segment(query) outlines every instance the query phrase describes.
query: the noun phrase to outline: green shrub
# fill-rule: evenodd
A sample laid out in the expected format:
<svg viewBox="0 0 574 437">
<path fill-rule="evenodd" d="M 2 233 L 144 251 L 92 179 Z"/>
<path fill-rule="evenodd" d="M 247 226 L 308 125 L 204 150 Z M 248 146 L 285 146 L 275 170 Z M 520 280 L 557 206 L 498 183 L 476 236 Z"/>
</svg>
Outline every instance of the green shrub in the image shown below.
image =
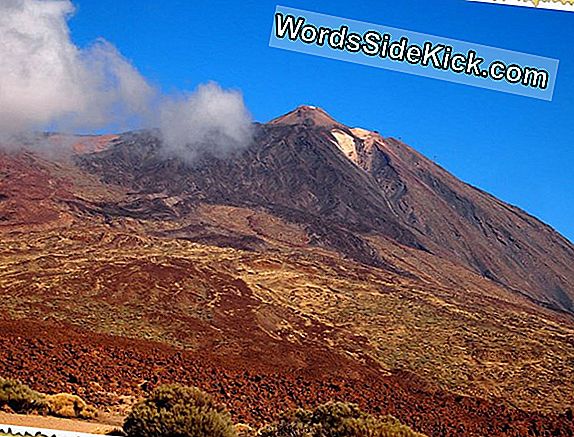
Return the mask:
<svg viewBox="0 0 574 437">
<path fill-rule="evenodd" d="M 136 404 L 126 419 L 124 425 L 124 431 L 128 437 L 236 437 L 236 432 L 228 412 L 209 395 L 196 388 L 185 387 L 178 385 L 164 385 L 153 390 L 149 397 Z"/>
<path fill-rule="evenodd" d="M 258 437 L 423 437 L 422 435 L 413 431 L 408 427 L 402 424 L 392 416 L 376 417 L 361 411 L 357 405 L 337 402 L 321 405 L 312 411 L 300 409 L 285 415 L 276 423 L 263 428 L 258 433 Z"/>
<path fill-rule="evenodd" d="M 16 413 L 28 413 L 34 411 L 43 411 L 45 408 L 45 399 L 43 395 L 33 390 L 29 387 L 15 380 L 0 378 L 0 407 L 8 407 Z"/>
</svg>

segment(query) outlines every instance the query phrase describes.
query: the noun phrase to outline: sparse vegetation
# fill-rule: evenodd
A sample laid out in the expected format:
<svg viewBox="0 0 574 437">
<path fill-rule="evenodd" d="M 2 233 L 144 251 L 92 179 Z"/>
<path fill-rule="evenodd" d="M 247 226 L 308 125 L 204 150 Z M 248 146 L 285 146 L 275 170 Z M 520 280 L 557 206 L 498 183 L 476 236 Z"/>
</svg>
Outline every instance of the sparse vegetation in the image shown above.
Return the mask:
<svg viewBox="0 0 574 437">
<path fill-rule="evenodd" d="M 33 390 L 28 386 L 16 380 L 0 378 L 0 408 L 4 408 L 19 414 L 37 413 L 46 414 L 59 417 L 70 418 L 90 419 L 96 416 L 96 409 L 92 406 L 87 404 L 83 399 L 78 396 L 66 393 L 62 393 L 53 395 L 46 395 Z"/>
<path fill-rule="evenodd" d="M 128 437 L 236 437 L 237 434 L 230 415 L 224 407 L 218 403 L 209 395 L 196 388 L 192 388 L 179 385 L 164 385 L 153 390 L 149 397 L 136 404 L 126 419 L 124 425 L 124 431 Z"/>
<path fill-rule="evenodd" d="M 263 428 L 257 433 L 257 437 L 422 437 L 423 435 L 415 432 L 408 427 L 402 424 L 392 416 L 376 417 L 361 411 L 357 405 L 338 402 L 321 405 L 312 411 L 300 409 L 285 415 L 276 423 Z"/>
<path fill-rule="evenodd" d="M 44 411 L 46 406 L 45 403 L 45 396 L 33 390 L 26 385 L 12 379 L 8 379 L 0 378 L 0 407 L 7 407 L 11 410 L 17 413 L 29 413 L 35 411 Z"/>
<path fill-rule="evenodd" d="M 46 396 L 45 401 L 49 414 L 59 417 L 68 418 L 73 418 L 90 419 L 96 416 L 96 412 L 95 408 L 87 404 L 83 399 L 78 396 L 66 393 L 61 393 L 59 394 Z"/>
<path fill-rule="evenodd" d="M 333 402 L 318 406 L 314 411 L 299 409 L 286 414 L 276 423 L 265 426 L 258 431 L 245 424 L 233 425 L 229 413 L 209 395 L 198 389 L 176 385 L 163 385 L 154 390 L 149 397 L 135 405 L 124 423 L 124 432 L 129 437 L 423 437 L 391 416 L 377 417 L 364 412 L 355 404 Z"/>
<path fill-rule="evenodd" d="M 256 434 L 257 430 L 250 426 L 250 425 L 242 423 L 240 423 L 235 425 L 235 429 L 238 436 L 239 437 L 252 437 L 256 436 Z"/>
</svg>

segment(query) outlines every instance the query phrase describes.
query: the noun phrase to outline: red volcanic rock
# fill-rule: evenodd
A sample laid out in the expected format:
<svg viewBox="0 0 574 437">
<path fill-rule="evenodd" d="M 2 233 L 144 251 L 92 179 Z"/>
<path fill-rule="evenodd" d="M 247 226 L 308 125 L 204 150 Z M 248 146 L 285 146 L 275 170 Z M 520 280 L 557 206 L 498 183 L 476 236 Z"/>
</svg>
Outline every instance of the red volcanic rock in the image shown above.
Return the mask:
<svg viewBox="0 0 574 437">
<path fill-rule="evenodd" d="M 324 372 L 322 376 L 312 376 L 302 373 L 285 372 L 280 368 L 253 367 L 245 363 L 231 362 L 213 353 L 194 353 L 155 343 L 83 332 L 66 325 L 40 325 L 33 321 L 16 321 L 0 321 L 0 375 L 17 378 L 37 390 L 49 393 L 68 392 L 78 394 L 97 406 L 104 408 L 120 404 L 120 396 L 141 396 L 158 384 L 176 382 L 199 387 L 213 394 L 226 404 L 237 422 L 245 422 L 258 426 L 276 419 L 282 411 L 298 407 L 310 407 L 333 400 L 359 403 L 367 411 L 377 414 L 391 414 L 415 429 L 431 436 L 523 436 L 538 435 L 571 436 L 574 428 L 571 410 L 559 415 L 545 415 L 527 412 L 483 400 L 449 394 L 429 387 L 412 374 L 401 372 L 389 376 L 377 375 L 369 369 L 362 369 L 362 376 L 355 378 L 345 378 Z"/>
<path fill-rule="evenodd" d="M 113 141 L 119 138 L 119 135 L 102 135 L 100 136 L 81 136 L 75 137 L 72 147 L 75 153 L 91 153 L 100 152 L 110 147 Z"/>
<path fill-rule="evenodd" d="M 52 176 L 49 168 L 44 165 L 42 160 L 29 153 L 16 155 L 0 151 L 0 228 L 13 228 L 20 227 L 28 229 L 60 220 L 63 209 L 57 200 L 71 196 L 70 184 L 59 178 Z"/>
<path fill-rule="evenodd" d="M 204 154 L 192 163 L 164 154 L 158 136 L 144 131 L 113 136 L 65 138 L 77 154 L 63 159 L 41 158 L 34 153 L 0 154 L 0 376 L 15 377 L 43 392 L 73 392 L 104 409 L 126 409 L 122 396 L 139 397 L 159 383 L 178 382 L 199 386 L 227 403 L 236 420 L 258 425 L 274 420 L 285 409 L 337 400 L 356 402 L 372 413 L 390 414 L 430 436 L 572 436 L 574 427 L 569 407 L 573 386 L 574 248 L 566 239 L 530 215 L 464 183 L 401 142 L 338 123 L 319 107 L 303 106 L 265 125 L 255 125 L 252 145 L 225 158 Z M 555 412 L 546 414 L 526 411 L 530 406 Z"/>
</svg>

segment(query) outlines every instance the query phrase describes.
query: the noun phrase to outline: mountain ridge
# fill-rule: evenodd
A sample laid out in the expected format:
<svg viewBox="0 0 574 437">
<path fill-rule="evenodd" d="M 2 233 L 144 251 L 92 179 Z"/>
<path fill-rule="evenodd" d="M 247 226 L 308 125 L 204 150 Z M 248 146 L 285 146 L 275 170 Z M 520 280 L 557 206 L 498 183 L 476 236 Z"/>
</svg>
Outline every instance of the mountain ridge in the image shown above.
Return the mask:
<svg viewBox="0 0 574 437">
<path fill-rule="evenodd" d="M 366 130 L 333 123 L 325 112 L 306 106 L 266 124 L 255 124 L 252 144 L 225 157 L 203 154 L 193 162 L 165 154 L 157 131 L 127 132 L 116 136 L 81 138 L 82 148 L 67 140 L 72 157 L 47 157 L 31 151 L 0 153 L 0 319 L 13 324 L 33 320 L 41 324 L 69 323 L 81 331 L 156 342 L 241 365 L 271 372 L 279 366 L 290 374 L 304 375 L 331 374 L 343 379 L 348 372 L 364 378 L 406 372 L 430 384 L 427 388 L 400 386 L 416 400 L 418 390 L 436 390 L 526 410 L 564 413 L 574 395 L 574 322 L 570 308 L 572 244 L 537 219 L 461 181 L 400 141 Z M 46 371 L 61 387 L 67 376 L 55 361 Z M 8 371 L 30 378 L 31 374 L 0 352 Z M 146 346 L 142 363 L 154 359 Z M 112 393 L 119 391 L 117 384 L 104 387 Z M 564 296 L 552 288 L 557 283 L 562 285 Z M 88 390 L 98 403 L 101 395 Z"/>
<path fill-rule="evenodd" d="M 377 232 L 405 245 L 432 252 L 463 264 L 487 278 L 500 283 L 552 308 L 574 314 L 574 269 L 567 263 L 574 255 L 574 246 L 566 239 L 531 215 L 463 182 L 398 140 L 385 138 L 374 132 L 349 128 L 337 122 L 318 107 L 302 106 L 256 129 L 254 145 L 228 160 L 202 156 L 181 181 L 191 188 L 191 196 L 198 196 L 203 199 L 280 209 L 294 220 L 302 214 L 287 212 L 285 208 L 333 220 L 354 232 L 364 233 Z M 170 170 L 159 177 L 167 180 L 182 171 L 172 160 Z M 104 177 L 112 178 L 125 173 L 125 169 L 113 169 L 113 162 Z M 89 156 L 83 158 L 80 165 L 97 175 Z M 147 139 L 152 142 L 146 153 L 153 153 L 161 147 L 159 140 Z M 362 259 L 380 266 L 374 257 L 355 255 L 356 259 Z M 152 179 L 143 190 L 153 191 L 157 180 Z M 147 174 L 162 170 L 154 166 L 144 169 Z M 128 157 L 130 149 L 125 147 L 121 153 Z M 123 159 L 117 154 L 109 159 L 117 161 Z M 140 174 L 135 178 L 141 181 L 146 175 Z M 137 156 L 131 156 L 130 166 Z M 97 157 L 104 159 L 105 151 Z"/>
</svg>

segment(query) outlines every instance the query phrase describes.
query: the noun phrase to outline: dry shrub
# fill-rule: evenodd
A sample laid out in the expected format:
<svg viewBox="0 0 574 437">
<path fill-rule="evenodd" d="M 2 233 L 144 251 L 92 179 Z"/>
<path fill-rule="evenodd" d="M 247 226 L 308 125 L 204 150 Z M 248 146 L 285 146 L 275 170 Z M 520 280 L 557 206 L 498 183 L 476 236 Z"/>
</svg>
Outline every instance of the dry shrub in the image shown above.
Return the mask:
<svg viewBox="0 0 574 437">
<path fill-rule="evenodd" d="M 8 379 L 0 378 L 0 407 L 6 407 L 17 413 L 43 412 L 45 408 L 45 396 L 33 390 L 26 385 L 12 379 Z"/>
<path fill-rule="evenodd" d="M 357 405 L 336 402 L 322 405 L 312 411 L 300 409 L 285 415 L 277 423 L 262 428 L 258 433 L 258 437 L 424 437 L 423 435 L 415 432 L 407 426 L 402 424 L 392 416 L 376 417 L 361 411 Z"/>
<path fill-rule="evenodd" d="M 62 393 L 58 394 L 45 396 L 45 400 L 49 414 L 60 417 L 67 418 L 73 418 L 90 419 L 96 416 L 96 412 L 95 408 L 87 404 L 83 399 L 78 396 L 66 393 Z"/>
<path fill-rule="evenodd" d="M 235 425 L 235 429 L 238 436 L 239 437 L 255 437 L 256 435 L 256 431 L 258 431 L 250 426 L 250 425 L 242 423 L 240 423 Z"/>
<path fill-rule="evenodd" d="M 224 407 L 218 403 L 209 395 L 196 388 L 187 387 L 179 385 L 163 385 L 153 390 L 149 397 L 135 405 L 124 423 L 124 431 L 128 437 L 238 437 L 230 416 Z"/>
</svg>

